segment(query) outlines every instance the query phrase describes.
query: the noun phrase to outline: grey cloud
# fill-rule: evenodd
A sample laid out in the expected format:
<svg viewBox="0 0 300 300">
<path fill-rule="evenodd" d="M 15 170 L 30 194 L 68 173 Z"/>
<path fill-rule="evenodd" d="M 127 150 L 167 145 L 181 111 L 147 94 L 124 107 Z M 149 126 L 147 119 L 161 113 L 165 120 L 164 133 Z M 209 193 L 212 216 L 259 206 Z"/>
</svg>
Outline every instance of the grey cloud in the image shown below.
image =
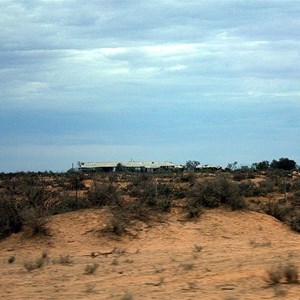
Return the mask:
<svg viewBox="0 0 300 300">
<path fill-rule="evenodd" d="M 299 34 L 294 28 L 298 28 L 299 7 L 295 1 L 263 1 L 253 1 L 249 2 L 243 1 L 191 1 L 187 2 L 177 1 L 164 1 L 160 2 L 138 1 L 90 1 L 86 2 L 80 1 L 11 1 L 9 5 L 2 5 L 2 26 L 8 29 L 1 33 L 2 47 L 7 49 L 31 47 L 37 49 L 60 49 L 62 41 L 65 48 L 73 48 L 115 46 L 122 44 L 131 45 L 138 43 L 143 45 L 173 41 L 189 42 L 202 41 L 222 31 L 233 31 L 237 34 L 251 38 L 263 38 L 267 39 L 274 38 L 297 38 Z"/>
<path fill-rule="evenodd" d="M 255 139 L 255 143 L 264 141 L 266 136 L 281 138 L 286 145 L 300 125 L 294 121 L 299 113 L 299 96 L 300 58 L 299 25 L 300 6 L 299 1 L 245 1 L 241 0 L 179 1 L 63 1 L 37 0 L 27 1 L 1 0 L 0 8 L 0 105 L 10 135 L 5 135 L 5 139 L 18 145 L 18 139 L 22 140 L 22 127 L 28 129 L 23 144 L 38 144 L 37 137 L 42 140 L 43 130 L 49 135 L 49 143 L 75 144 L 85 143 L 120 144 L 120 149 L 131 136 L 133 142 L 149 146 L 154 141 L 160 144 L 160 151 L 169 144 L 175 145 L 179 136 L 182 143 L 191 143 L 186 152 L 190 155 L 197 152 L 196 148 L 206 150 L 213 149 L 213 139 L 226 143 L 228 158 L 233 144 L 238 148 L 236 138 L 256 152 L 249 140 Z M 28 111 L 28 118 L 14 118 L 18 113 Z M 55 114 L 68 116 L 57 121 Z M 52 121 L 57 122 L 57 126 L 51 131 Z M 30 120 L 38 114 L 37 123 Z M 186 139 L 186 132 L 190 132 L 192 138 Z M 81 125 L 80 132 L 71 130 Z M 272 143 L 271 139 L 266 148 L 271 149 Z M 44 114 L 46 122 L 40 127 Z M 9 131 L 10 127 L 15 128 L 17 132 Z"/>
</svg>

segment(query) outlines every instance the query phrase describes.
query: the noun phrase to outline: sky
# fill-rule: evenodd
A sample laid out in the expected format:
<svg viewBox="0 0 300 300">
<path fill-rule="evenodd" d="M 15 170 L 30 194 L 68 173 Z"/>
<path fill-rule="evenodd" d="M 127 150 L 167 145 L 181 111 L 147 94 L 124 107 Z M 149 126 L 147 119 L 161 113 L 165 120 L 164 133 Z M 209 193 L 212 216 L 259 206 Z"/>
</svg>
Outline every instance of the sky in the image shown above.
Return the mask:
<svg viewBox="0 0 300 300">
<path fill-rule="evenodd" d="M 250 165 L 255 162 L 287 157 L 300 163 L 300 0 L 199 0 L 195 1 L 159 0 L 22 0 L 0 0 L 0 172 L 29 171 L 64 171 L 70 169 L 75 162 L 144 160 L 151 161 L 171 161 L 184 164 L 187 160 L 197 160 L 204 164 L 219 164 L 223 166 L 236 161 L 241 165 Z"/>
</svg>

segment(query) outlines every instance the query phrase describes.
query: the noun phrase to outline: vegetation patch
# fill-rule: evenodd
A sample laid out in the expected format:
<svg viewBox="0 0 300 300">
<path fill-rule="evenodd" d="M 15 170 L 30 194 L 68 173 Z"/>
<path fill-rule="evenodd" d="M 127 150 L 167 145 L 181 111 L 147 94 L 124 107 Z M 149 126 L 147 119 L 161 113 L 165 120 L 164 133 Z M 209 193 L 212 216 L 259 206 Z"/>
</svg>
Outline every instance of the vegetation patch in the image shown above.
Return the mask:
<svg viewBox="0 0 300 300">
<path fill-rule="evenodd" d="M 281 264 L 273 266 L 268 270 L 267 271 L 267 282 L 271 285 L 275 286 L 281 283 L 294 284 L 298 284 L 299 282 L 299 276 L 298 267 L 293 263 L 290 262 L 283 265 Z"/>
<path fill-rule="evenodd" d="M 24 265 L 24 268 L 29 272 L 34 270 L 37 269 L 43 268 L 44 266 L 47 262 L 47 258 L 42 255 L 42 256 L 38 258 L 35 260 L 26 260 L 23 265 Z"/>
<path fill-rule="evenodd" d="M 151 220 L 160 221 L 165 214 L 171 211 L 185 211 L 188 219 L 192 219 L 200 217 L 204 209 L 210 209 L 220 207 L 227 207 L 233 210 L 249 209 L 248 203 L 258 211 L 262 211 L 289 225 L 294 230 L 300 232 L 300 214 L 299 179 L 294 179 L 291 175 L 290 168 L 295 166 L 293 161 L 283 158 L 277 161 L 256 163 L 250 168 L 238 169 L 236 163 L 224 172 L 214 170 L 198 172 L 196 166 L 200 163 L 196 161 L 188 161 L 186 171 L 154 173 L 141 173 L 124 170 L 120 165 L 116 173 L 83 173 L 72 170 L 65 173 L 39 172 L 0 174 L 0 239 L 23 229 L 30 229 L 32 235 L 49 236 L 48 216 L 82 209 L 105 207 L 111 214 L 111 219 L 105 230 L 116 235 L 123 235 L 137 221 L 147 222 Z M 284 200 L 277 201 L 269 199 L 278 199 L 280 194 Z"/>
<path fill-rule="evenodd" d="M 85 268 L 85 274 L 89 275 L 94 274 L 97 269 L 98 269 L 99 265 L 100 264 L 94 263 L 89 263 L 91 264 L 87 264 Z"/>
<path fill-rule="evenodd" d="M 238 185 L 231 182 L 224 176 L 219 176 L 211 180 L 207 180 L 199 184 L 195 184 L 191 189 L 189 195 L 190 201 L 188 201 L 188 210 L 193 213 L 193 209 L 196 209 L 197 214 L 197 208 L 203 207 L 210 208 L 215 208 L 224 205 L 229 206 L 233 210 L 245 209 L 246 205 L 245 200 L 240 196 Z"/>
<path fill-rule="evenodd" d="M 23 223 L 26 227 L 30 229 L 32 237 L 33 236 L 40 235 L 47 236 L 45 235 L 50 235 L 50 230 L 48 226 L 48 220 L 45 212 L 43 212 L 41 208 L 35 208 L 31 207 L 29 208 L 25 208 L 21 214 Z"/>
</svg>

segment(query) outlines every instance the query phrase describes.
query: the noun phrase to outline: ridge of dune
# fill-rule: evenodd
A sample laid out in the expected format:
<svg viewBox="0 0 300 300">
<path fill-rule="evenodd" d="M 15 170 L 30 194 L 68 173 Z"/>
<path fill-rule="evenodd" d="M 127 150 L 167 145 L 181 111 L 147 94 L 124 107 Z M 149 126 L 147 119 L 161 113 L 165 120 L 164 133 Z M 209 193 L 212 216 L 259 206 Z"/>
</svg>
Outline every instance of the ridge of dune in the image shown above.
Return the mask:
<svg viewBox="0 0 300 300">
<path fill-rule="evenodd" d="M 267 287 L 266 279 L 266 271 L 274 265 L 291 262 L 299 266 L 300 258 L 300 240 L 299 235 L 277 220 L 267 215 L 248 211 L 231 211 L 223 209 L 206 210 L 197 221 L 186 221 L 178 214 L 169 214 L 163 222 L 146 224 L 138 223 L 133 226 L 135 236 L 129 235 L 118 237 L 102 234 L 100 229 L 107 223 L 107 214 L 104 209 L 89 209 L 52 216 L 49 221 L 51 236 L 29 238 L 24 232 L 13 235 L 1 241 L 2 276 L 0 294 L 1 298 L 20 299 L 51 299 L 55 298 L 94 299 L 164 299 L 193 299 L 198 297 L 204 299 L 272 299 L 277 292 L 274 288 Z M 47 263 L 41 268 L 28 272 L 24 267 L 24 262 L 37 259 L 43 252 L 47 254 Z M 300 292 L 299 285 L 284 285 L 285 299 L 294 299 Z M 87 264 L 95 264 L 99 265 L 95 273 L 91 275 L 84 274 Z M 61 257 L 69 257 L 70 264 L 65 265 L 58 262 Z M 8 264 L 6 259 L 13 254 L 16 259 L 14 263 Z"/>
</svg>

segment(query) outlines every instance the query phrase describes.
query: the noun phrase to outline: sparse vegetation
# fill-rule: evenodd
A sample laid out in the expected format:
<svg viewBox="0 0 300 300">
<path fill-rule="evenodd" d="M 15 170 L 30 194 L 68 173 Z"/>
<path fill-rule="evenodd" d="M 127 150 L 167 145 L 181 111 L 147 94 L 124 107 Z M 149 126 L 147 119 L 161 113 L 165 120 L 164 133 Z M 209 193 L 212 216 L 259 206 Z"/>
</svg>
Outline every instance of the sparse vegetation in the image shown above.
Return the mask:
<svg viewBox="0 0 300 300">
<path fill-rule="evenodd" d="M 102 230 L 104 233 L 112 233 L 118 236 L 120 236 L 124 233 L 129 222 L 129 221 L 123 213 L 119 211 L 114 211 L 110 219 L 110 223 Z"/>
<path fill-rule="evenodd" d="M 264 212 L 272 216 L 281 221 L 285 221 L 292 209 L 292 207 L 285 203 L 284 203 L 277 201 L 273 201 L 269 200 L 264 206 Z"/>
<path fill-rule="evenodd" d="M 72 211 L 76 211 L 82 209 L 89 208 L 90 204 L 85 197 L 81 196 L 78 196 L 70 194 L 66 191 L 62 191 L 61 193 L 55 196 L 51 205 L 48 209 L 48 213 L 51 215 L 54 215 Z"/>
<path fill-rule="evenodd" d="M 267 271 L 268 279 L 267 277 L 267 282 L 271 285 L 275 285 L 279 284 L 281 280 L 283 277 L 282 267 L 281 265 L 277 266 L 279 265 L 275 266 L 273 266 L 268 270 Z"/>
<path fill-rule="evenodd" d="M 16 258 L 15 257 L 14 255 L 10 256 L 8 259 L 8 263 L 10 264 L 14 262 Z"/>
<path fill-rule="evenodd" d="M 291 229 L 297 232 L 300 232 L 300 214 L 299 210 L 296 214 L 295 212 L 294 215 L 291 220 L 290 225 Z"/>
<path fill-rule="evenodd" d="M 35 208 L 31 207 L 29 208 L 25 208 L 21 214 L 23 222 L 22 223 L 31 230 L 31 233 L 33 236 L 38 235 L 50 235 L 50 230 L 47 224 L 47 218 L 45 212 L 43 212 L 41 208 Z"/>
<path fill-rule="evenodd" d="M 64 265 L 70 265 L 74 262 L 73 261 L 70 255 L 66 254 L 67 255 L 60 255 L 58 259 L 53 261 L 55 262 L 53 263 L 58 263 Z"/>
<path fill-rule="evenodd" d="M 57 177 L 29 176 L 25 175 L 26 179 L 4 176 L 5 180 L 0 179 L 0 233 L 1 239 L 23 229 L 25 234 L 16 235 L 24 240 L 28 232 L 36 236 L 25 242 L 52 251 L 52 244 L 57 242 L 56 230 L 57 226 L 53 220 L 60 220 L 64 218 L 58 216 L 49 222 L 49 216 L 82 209 L 94 208 L 82 213 L 92 218 L 84 220 L 89 224 L 80 234 L 88 234 L 81 239 L 90 238 L 95 233 L 101 236 L 89 249 L 86 243 L 83 249 L 88 249 L 85 254 L 80 252 L 80 258 L 63 255 L 49 258 L 46 251 L 37 259 L 24 259 L 25 251 L 18 253 L 14 247 L 6 247 L 4 259 L 5 267 L 14 273 L 20 264 L 23 272 L 33 272 L 26 277 L 46 275 L 48 271 L 70 272 L 64 267 L 50 264 L 72 265 L 72 269 L 86 280 L 81 287 L 81 292 L 95 293 L 95 286 L 87 283 L 97 278 L 107 273 L 109 269 L 117 276 L 127 275 L 128 269 L 139 270 L 139 265 L 149 249 L 144 250 L 142 240 L 147 233 L 155 239 L 157 232 L 162 235 L 157 237 L 162 240 L 165 233 L 178 231 L 172 222 L 178 220 L 185 232 L 192 228 L 193 232 L 193 240 L 189 240 L 188 247 L 184 253 L 186 257 L 176 252 L 167 253 L 166 248 L 160 249 L 161 259 L 151 263 L 156 266 L 150 273 L 153 277 L 146 283 L 157 287 L 165 283 L 167 288 L 172 281 L 171 276 L 177 272 L 188 276 L 184 282 L 193 293 L 201 287 L 199 272 L 203 272 L 203 277 L 213 273 L 217 274 L 217 267 L 208 265 L 207 260 L 213 252 L 213 245 L 209 243 L 215 238 L 214 234 L 220 235 L 225 242 L 222 246 L 229 245 L 233 233 L 223 231 L 227 224 L 215 221 L 226 215 L 248 217 L 248 214 L 231 213 L 227 211 L 248 208 L 248 204 L 255 204 L 259 212 L 268 214 L 289 225 L 291 229 L 300 232 L 299 178 L 297 173 L 294 177 L 269 169 L 264 171 L 242 172 L 235 170 L 228 172 L 203 171 L 198 173 L 192 172 L 160 174 L 124 173 L 110 175 L 106 174 L 81 174 L 80 185 L 76 184 L 62 174 Z M 297 265 L 291 262 L 270 268 L 267 272 L 267 282 L 278 295 L 285 295 L 288 284 L 298 284 L 299 280 Z M 258 232 L 258 236 L 252 236 L 245 240 L 248 245 L 248 250 L 255 252 L 273 250 L 279 245 L 278 240 L 271 238 L 266 224 L 261 222 L 253 227 Z M 217 230 L 205 226 L 214 208 L 220 208 L 215 212 L 218 216 L 211 225 Z M 127 254 L 117 248 L 126 246 L 126 242 L 141 238 L 135 246 L 129 246 Z M 228 220 L 235 235 L 242 222 Z M 132 293 L 118 294 L 113 295 L 123 299 L 133 299 Z M 194 222 L 187 222 L 184 213 L 190 219 L 202 217 Z M 188 282 L 195 274 L 200 281 Z M 248 260 L 235 263 L 247 267 Z M 267 219 L 272 223 L 272 219 L 259 215 L 262 222 Z M 141 249 L 141 255 L 133 256 L 137 253 L 134 247 Z M 100 275 L 99 261 L 105 267 Z M 68 242 L 72 243 L 74 238 L 68 235 Z M 219 289 L 232 289 L 231 285 Z M 33 192 L 29 191 L 29 186 L 33 186 Z M 6 241 L 14 240 L 13 236 Z M 49 232 L 50 224 L 53 231 Z"/>
<path fill-rule="evenodd" d="M 90 284 L 87 284 L 85 292 L 88 293 L 95 293 L 95 284 L 88 283 Z"/>
<path fill-rule="evenodd" d="M 201 252 L 203 248 L 204 247 L 196 244 L 195 243 L 194 248 L 196 252 Z"/>
<path fill-rule="evenodd" d="M 190 215 L 198 215 L 197 208 L 203 207 L 212 208 L 218 207 L 222 205 L 227 205 L 233 210 L 242 209 L 246 208 L 246 204 L 244 200 L 239 193 L 239 190 L 237 185 L 229 181 L 225 176 L 219 176 L 212 180 L 208 180 L 196 185 L 191 188 L 189 195 L 190 200 L 188 203 L 188 210 Z M 192 211 L 195 210 L 195 213 Z"/>
<path fill-rule="evenodd" d="M 185 270 L 191 270 L 195 268 L 195 264 L 193 263 L 184 263 L 183 265 L 182 263 L 182 268 Z"/>
<path fill-rule="evenodd" d="M 292 284 L 299 283 L 299 278 L 298 267 L 294 264 L 292 263 L 288 263 L 288 264 L 284 266 L 283 271 L 284 278 L 286 279 L 287 283 Z"/>
<path fill-rule="evenodd" d="M 102 182 L 94 182 L 94 185 L 88 190 L 87 194 L 87 198 L 90 207 L 98 207 L 115 205 L 119 205 L 121 201 L 120 196 L 120 191 L 114 186 L 112 182 L 108 183 Z"/>
<path fill-rule="evenodd" d="M 294 284 L 299 283 L 299 278 L 298 267 L 293 263 L 287 263 L 283 265 L 281 264 L 273 266 L 267 271 L 267 275 L 268 275 L 267 281 L 269 284 L 274 286 L 280 284 L 285 278 L 285 282 L 289 284 Z"/>
<path fill-rule="evenodd" d="M 238 169 L 237 164 L 233 164 L 227 172 L 212 170 L 208 172 L 197 173 L 192 170 L 200 162 L 190 161 L 190 170 L 186 172 L 175 173 L 136 173 L 122 170 L 122 166 L 118 166 L 118 173 L 80 173 L 73 170 L 57 174 L 52 172 L 1 174 L 0 187 L 0 239 L 23 229 L 30 229 L 32 235 L 50 235 L 47 219 L 50 215 L 88 208 L 100 208 L 105 207 L 111 214 L 111 219 L 104 231 L 120 236 L 129 232 L 128 228 L 138 221 L 146 222 L 155 220 L 159 221 L 164 214 L 169 212 L 175 207 L 185 209 L 188 219 L 198 218 L 205 210 L 224 206 L 234 210 L 247 209 L 249 202 L 256 211 L 263 211 L 288 224 L 294 231 L 300 231 L 300 223 L 299 187 L 299 179 L 293 180 L 287 175 L 288 170 L 295 166 L 294 161 L 282 158 L 271 163 L 265 161 L 255 164 L 250 168 Z M 271 200 L 281 194 L 283 199 L 288 191 L 288 197 L 285 201 Z M 259 197 L 268 197 L 263 202 Z M 254 181 L 255 176 L 260 179 Z"/>
<path fill-rule="evenodd" d="M 45 259 L 42 255 L 42 257 L 40 257 L 35 260 L 29 260 L 25 261 L 23 265 L 24 265 L 25 269 L 30 272 L 30 271 L 34 271 L 33 270 L 42 268 L 45 265 L 46 261 L 46 257 Z"/>
<path fill-rule="evenodd" d="M 132 293 L 128 291 L 126 291 L 122 297 L 121 299 L 124 300 L 133 300 L 134 298 Z"/>
<path fill-rule="evenodd" d="M 22 220 L 20 214 L 20 210 L 18 209 L 16 201 L 14 201 L 12 197 L 8 197 L 10 196 L 4 194 L 0 194 L 0 238 L 4 238 L 12 233 L 16 233 L 20 231 L 22 227 Z"/>
<path fill-rule="evenodd" d="M 203 208 L 201 204 L 197 199 L 192 198 L 187 200 L 186 211 L 187 209 L 187 218 L 190 219 L 198 218 L 201 214 L 203 212 Z"/>
<path fill-rule="evenodd" d="M 30 272 L 31 271 L 35 269 L 36 269 L 36 263 L 34 261 L 30 260 L 31 261 L 25 261 L 24 264 L 25 269 Z"/>
<path fill-rule="evenodd" d="M 100 264 L 94 263 L 89 263 L 91 264 L 87 264 L 85 268 L 85 274 L 92 275 L 90 274 L 94 274 L 97 269 L 98 269 L 99 265 Z"/>
</svg>

